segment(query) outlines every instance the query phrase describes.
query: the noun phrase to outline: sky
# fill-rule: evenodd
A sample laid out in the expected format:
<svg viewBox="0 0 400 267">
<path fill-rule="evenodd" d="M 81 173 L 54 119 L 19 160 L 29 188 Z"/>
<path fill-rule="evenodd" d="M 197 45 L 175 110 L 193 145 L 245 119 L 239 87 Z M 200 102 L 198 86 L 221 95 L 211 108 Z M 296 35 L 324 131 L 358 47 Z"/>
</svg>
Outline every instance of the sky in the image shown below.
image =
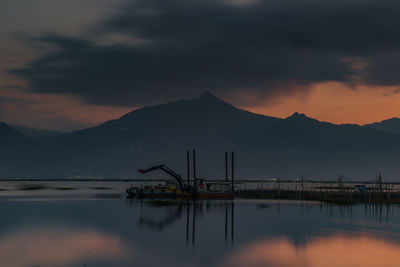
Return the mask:
<svg viewBox="0 0 400 267">
<path fill-rule="evenodd" d="M 236 106 L 255 112 L 278 117 L 286 117 L 297 111 L 320 120 L 336 123 L 354 123 L 363 124 L 400 116 L 400 19 L 400 1 L 390 0 L 154 0 L 1 0 L 0 6 L 0 121 L 34 127 L 62 131 L 71 131 L 95 125 L 141 107 L 179 99 L 196 97 L 206 90 Z"/>
</svg>

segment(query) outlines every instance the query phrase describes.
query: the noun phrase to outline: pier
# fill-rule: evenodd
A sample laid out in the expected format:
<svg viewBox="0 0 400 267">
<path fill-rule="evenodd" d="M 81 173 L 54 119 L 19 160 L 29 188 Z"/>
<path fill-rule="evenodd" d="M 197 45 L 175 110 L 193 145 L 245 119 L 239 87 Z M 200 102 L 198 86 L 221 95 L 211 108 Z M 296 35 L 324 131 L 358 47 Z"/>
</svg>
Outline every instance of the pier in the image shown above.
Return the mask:
<svg viewBox="0 0 400 267">
<path fill-rule="evenodd" d="M 279 199 L 302 200 L 321 201 L 342 204 L 365 203 L 400 203 L 400 183 L 388 182 L 337 181 L 320 181 L 314 180 L 310 181 L 284 180 L 272 179 L 266 180 L 235 180 L 233 184 L 235 198 L 270 199 Z M 130 182 L 136 185 L 154 185 L 166 180 L 136 180 Z M 207 179 L 207 181 L 214 183 L 231 183 L 231 181 L 226 182 L 225 179 Z"/>
<path fill-rule="evenodd" d="M 309 181 L 287 180 L 276 180 L 270 181 L 260 180 L 244 181 L 237 181 L 235 197 L 253 198 L 307 200 L 311 200 L 329 202 L 341 204 L 364 203 L 400 203 L 400 183 L 380 182 L 345 181 L 341 180 L 337 181 Z"/>
</svg>

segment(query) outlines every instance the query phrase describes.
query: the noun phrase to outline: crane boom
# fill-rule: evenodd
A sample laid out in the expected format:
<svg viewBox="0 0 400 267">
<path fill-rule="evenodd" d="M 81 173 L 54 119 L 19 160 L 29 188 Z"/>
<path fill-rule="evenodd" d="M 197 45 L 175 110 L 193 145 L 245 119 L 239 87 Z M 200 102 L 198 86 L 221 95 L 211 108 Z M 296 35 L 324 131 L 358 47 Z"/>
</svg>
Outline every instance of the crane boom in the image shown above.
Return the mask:
<svg viewBox="0 0 400 267">
<path fill-rule="evenodd" d="M 138 172 L 143 173 L 141 174 L 145 173 L 160 169 L 161 170 L 165 172 L 177 180 L 178 184 L 180 189 L 184 192 L 186 191 L 186 185 L 183 180 L 181 176 L 166 166 L 162 164 L 160 165 L 154 166 L 147 169 L 139 169 Z"/>
</svg>

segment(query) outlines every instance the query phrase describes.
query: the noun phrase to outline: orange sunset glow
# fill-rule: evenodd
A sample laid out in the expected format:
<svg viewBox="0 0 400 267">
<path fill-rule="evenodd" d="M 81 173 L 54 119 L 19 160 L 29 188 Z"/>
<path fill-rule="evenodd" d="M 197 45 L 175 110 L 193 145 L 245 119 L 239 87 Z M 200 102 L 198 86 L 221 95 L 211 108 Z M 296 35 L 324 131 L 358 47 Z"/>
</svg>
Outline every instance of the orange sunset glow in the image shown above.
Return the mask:
<svg viewBox="0 0 400 267">
<path fill-rule="evenodd" d="M 0 253 L 2 266 L 11 266 L 15 267 L 32 266 L 64 266 L 76 264 L 81 261 L 97 259 L 113 259 L 121 257 L 127 254 L 127 250 L 124 243 L 118 237 L 91 230 L 79 230 L 68 228 L 43 229 L 35 229 L 23 230 L 6 234 L 0 238 Z M 24 253 L 24 257 L 20 257 L 21 251 Z"/>
<path fill-rule="evenodd" d="M 282 238 L 256 243 L 243 248 L 225 262 L 225 266 L 232 266 L 237 267 L 244 266 L 299 267 L 297 266 L 317 267 L 335 267 L 339 266 L 346 267 L 374 267 L 378 266 L 395 267 L 399 266 L 400 258 L 400 244 L 382 239 L 368 236 L 354 236 L 336 235 L 336 236 L 316 238 L 303 245 L 295 245 L 289 239 Z"/>
<path fill-rule="evenodd" d="M 344 84 L 335 82 L 327 82 L 312 85 L 309 89 L 302 92 L 285 95 L 276 95 L 263 100 L 254 94 L 247 93 L 242 96 L 236 94 L 234 98 L 227 97 L 227 101 L 239 107 L 252 112 L 281 118 L 285 118 L 296 112 L 304 113 L 308 116 L 319 120 L 339 124 L 365 124 L 380 121 L 394 117 L 400 117 L 400 94 L 397 87 L 376 87 L 361 85 L 350 87 Z M 110 119 L 117 118 L 140 107 L 95 105 L 85 103 L 77 97 L 69 95 L 35 94 L 24 92 L 12 92 L 4 91 L 4 96 L 17 99 L 3 104 L 1 118 L 6 120 L 11 118 L 11 122 L 18 123 L 32 127 L 36 126 L 40 128 L 66 131 L 75 130 L 99 124 Z M 253 99 L 258 99 L 256 105 L 242 105 Z M 28 118 L 26 115 L 26 109 L 31 110 Z M 6 114 L 13 114 L 7 118 Z"/>
<path fill-rule="evenodd" d="M 269 101 L 266 101 L 266 105 L 253 107 L 243 107 L 253 112 L 282 118 L 290 116 L 294 112 L 304 113 L 308 116 L 319 120 L 338 124 L 347 123 L 365 124 L 400 116 L 400 95 L 398 92 L 399 88 L 395 87 L 384 87 L 356 86 L 353 88 L 343 84 L 335 82 L 326 82 L 311 86 L 308 94 L 287 96 L 278 97 Z"/>
</svg>

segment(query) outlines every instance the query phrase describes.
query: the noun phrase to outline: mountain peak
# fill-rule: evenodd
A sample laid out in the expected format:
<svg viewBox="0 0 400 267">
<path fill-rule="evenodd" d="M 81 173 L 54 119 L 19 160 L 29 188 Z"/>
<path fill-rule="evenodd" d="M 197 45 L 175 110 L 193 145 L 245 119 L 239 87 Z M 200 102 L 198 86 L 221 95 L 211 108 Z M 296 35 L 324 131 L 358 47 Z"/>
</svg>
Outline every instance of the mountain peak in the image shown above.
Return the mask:
<svg viewBox="0 0 400 267">
<path fill-rule="evenodd" d="M 193 99 L 188 100 L 191 101 L 193 101 L 201 105 L 202 106 L 206 105 L 210 107 L 212 106 L 217 107 L 224 107 L 224 108 L 228 107 L 231 109 L 236 109 L 235 107 L 221 99 L 216 96 L 210 92 L 208 91 L 204 92 L 198 97 Z"/>
<path fill-rule="evenodd" d="M 289 122 L 295 123 L 308 124 L 306 125 L 312 124 L 319 123 L 319 121 L 313 118 L 307 116 L 303 113 L 295 112 L 290 116 L 285 119 L 285 120 Z"/>
<path fill-rule="evenodd" d="M 285 119 L 304 119 L 302 120 L 307 119 L 313 119 L 308 117 L 303 113 L 295 112 L 290 116 Z"/>
<path fill-rule="evenodd" d="M 208 91 L 206 91 L 202 93 L 197 99 L 204 100 L 213 100 L 224 101 L 219 98 L 215 96 L 215 95 Z"/>
<path fill-rule="evenodd" d="M 307 117 L 304 113 L 295 112 L 290 116 L 293 117 L 300 117 L 304 118 Z"/>
</svg>

